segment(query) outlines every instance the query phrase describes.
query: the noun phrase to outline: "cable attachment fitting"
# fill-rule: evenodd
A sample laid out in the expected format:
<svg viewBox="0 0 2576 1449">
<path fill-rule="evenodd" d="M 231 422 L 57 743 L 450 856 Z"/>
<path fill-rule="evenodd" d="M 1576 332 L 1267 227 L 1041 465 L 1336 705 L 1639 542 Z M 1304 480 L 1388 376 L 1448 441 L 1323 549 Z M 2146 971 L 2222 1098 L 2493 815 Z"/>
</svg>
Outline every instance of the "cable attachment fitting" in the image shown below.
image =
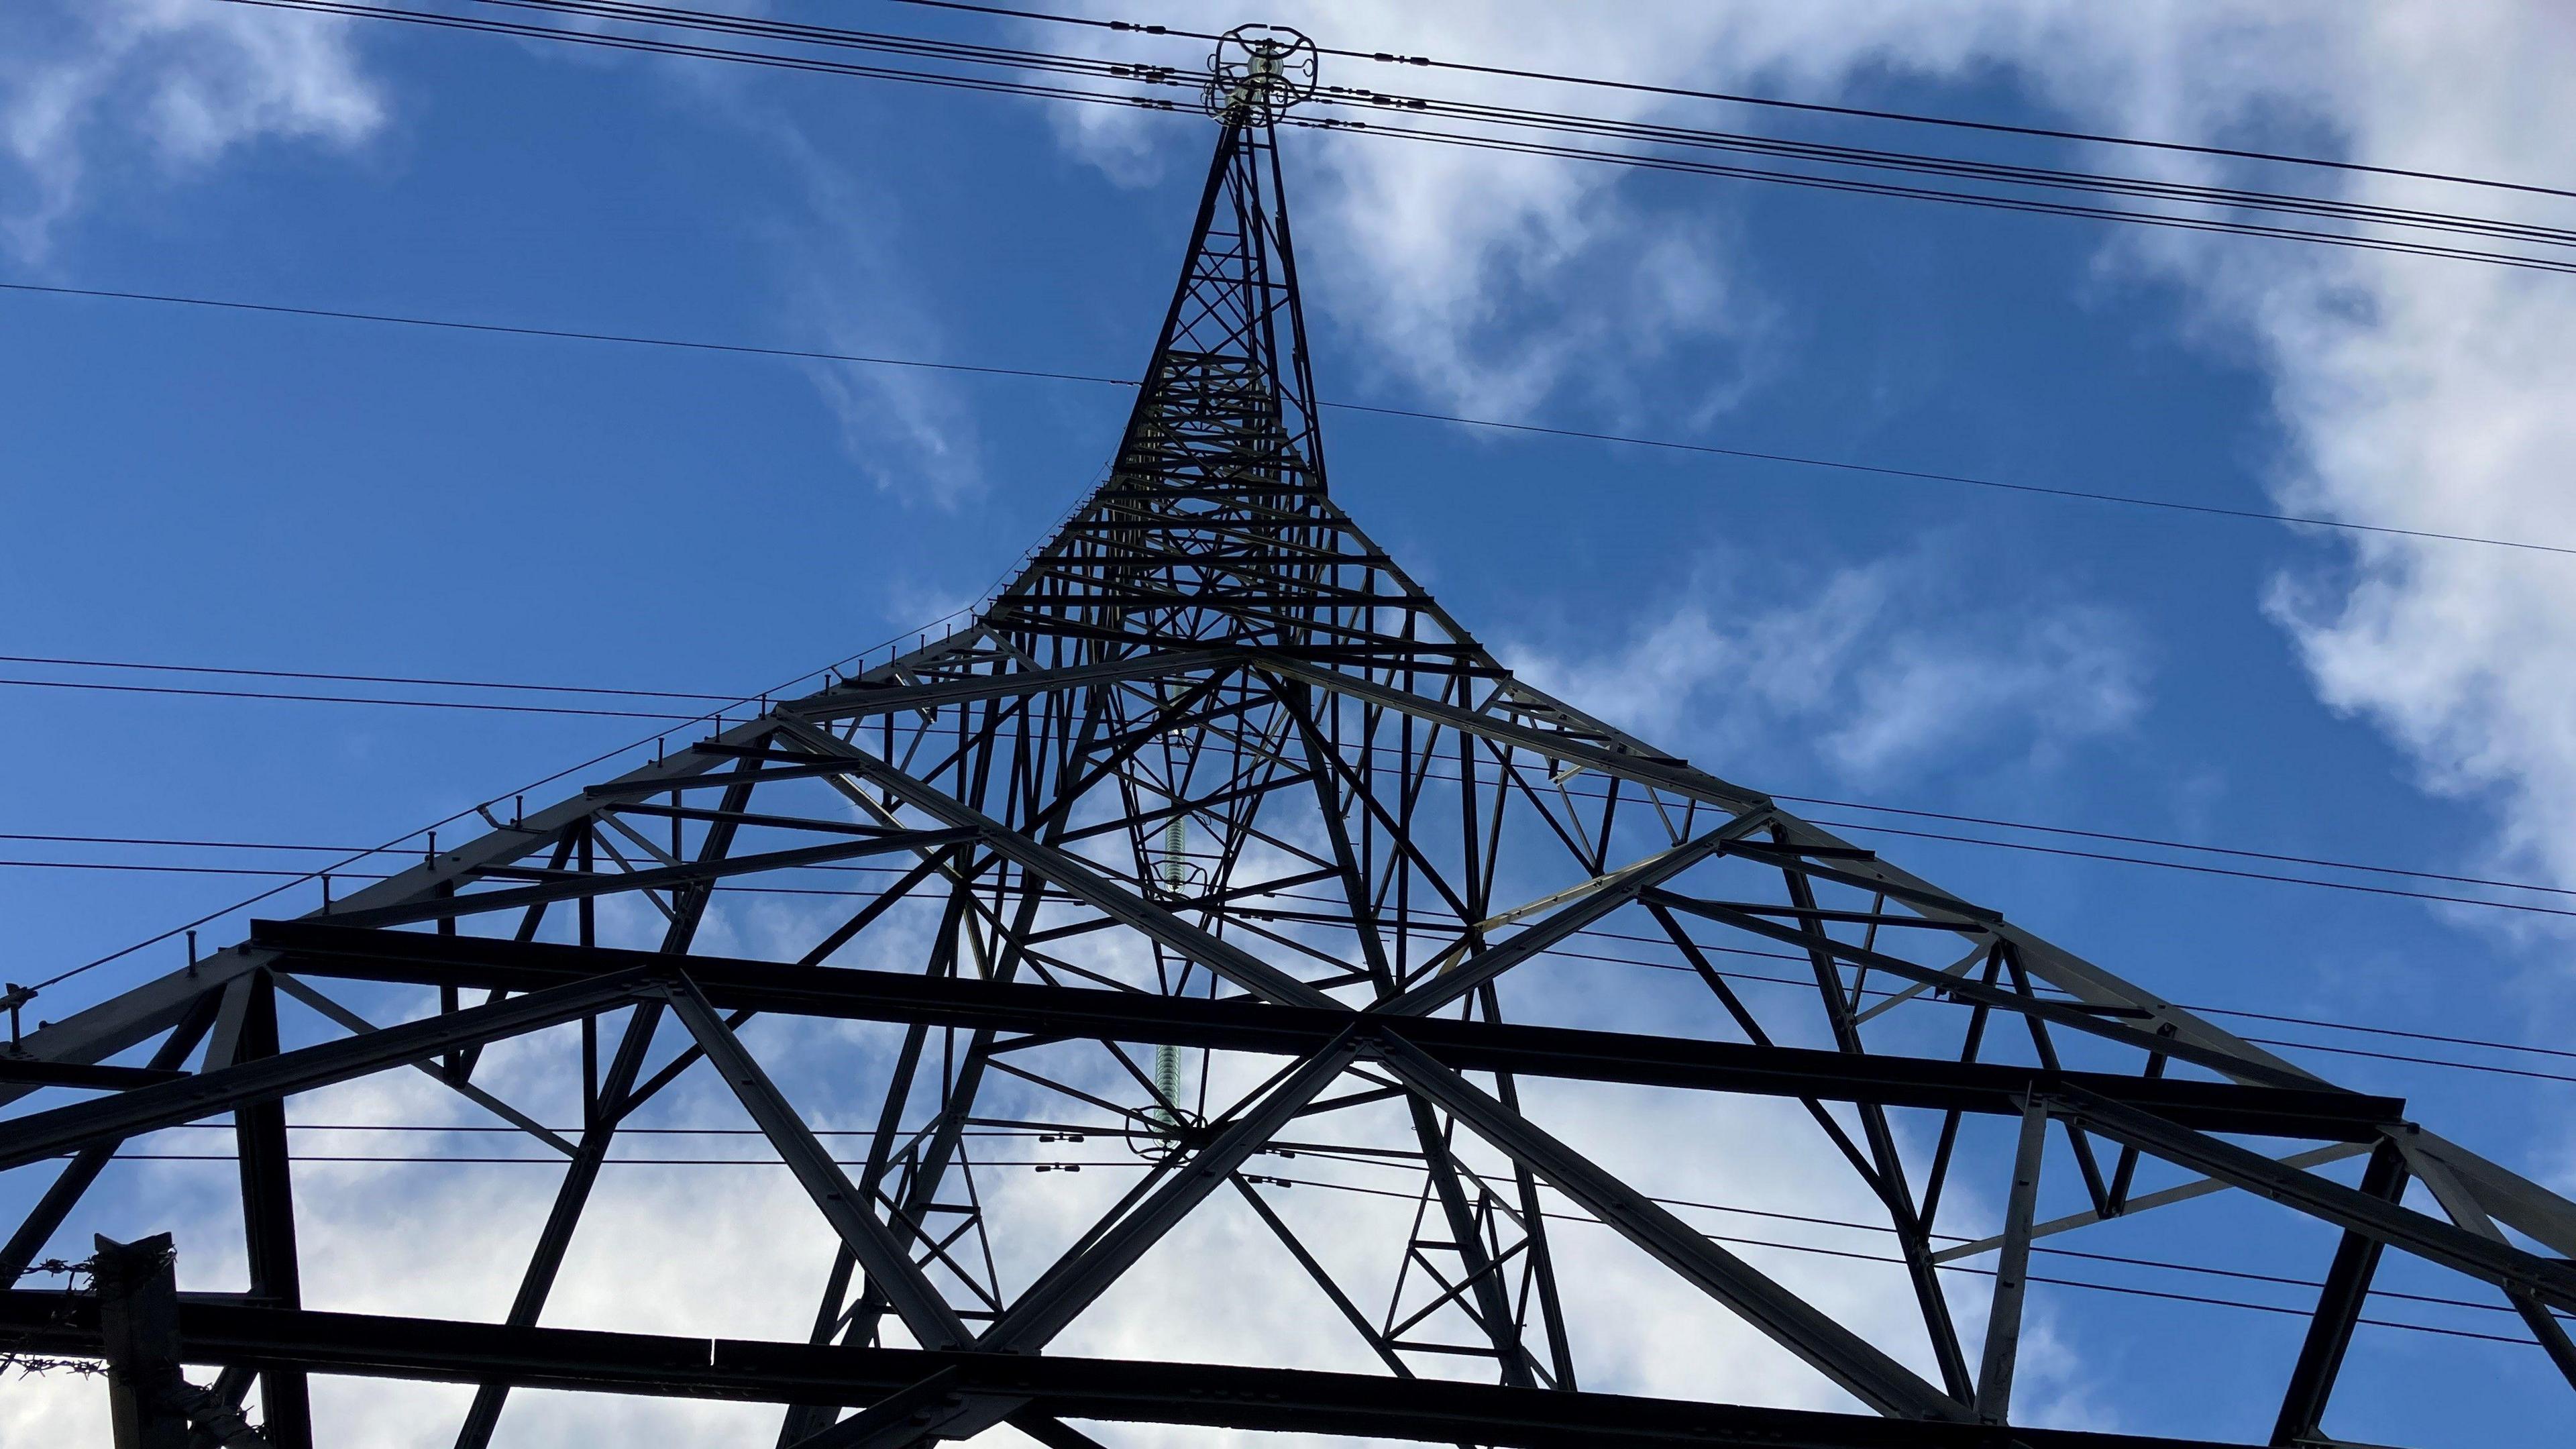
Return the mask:
<svg viewBox="0 0 2576 1449">
<path fill-rule="evenodd" d="M 6 1007 L 9 1025 L 9 1050 L 12 1055 L 23 1054 L 21 1038 L 21 1009 L 35 999 L 36 993 L 34 989 L 11 981 L 0 995 L 0 1007 Z"/>
<path fill-rule="evenodd" d="M 1222 118 L 1274 126 L 1294 104 L 1311 99 L 1317 91 L 1318 49 L 1306 35 L 1287 27 L 1246 23 L 1222 35 L 1209 62 L 1209 76 L 1202 93 L 1207 112 Z"/>
<path fill-rule="evenodd" d="M 1155 1106 L 1121 1109 L 1129 1125 L 1125 1130 L 1126 1143 L 1130 1151 L 1149 1161 L 1165 1161 L 1202 1142 L 1206 1136 L 1207 1120 L 1199 1114 L 1176 1106 Z"/>
</svg>

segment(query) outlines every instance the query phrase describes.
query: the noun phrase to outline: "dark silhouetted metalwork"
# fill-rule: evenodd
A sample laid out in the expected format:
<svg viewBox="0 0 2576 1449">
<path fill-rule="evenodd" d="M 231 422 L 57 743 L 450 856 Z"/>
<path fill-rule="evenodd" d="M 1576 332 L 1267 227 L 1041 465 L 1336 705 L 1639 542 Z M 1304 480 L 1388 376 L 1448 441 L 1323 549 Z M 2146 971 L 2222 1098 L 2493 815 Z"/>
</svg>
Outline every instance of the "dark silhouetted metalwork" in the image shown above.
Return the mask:
<svg viewBox="0 0 2576 1449">
<path fill-rule="evenodd" d="M 784 1408 L 781 1445 L 904 1445 L 1012 1424 L 1050 1446 L 1095 1442 L 1068 1423 L 1156 1422 L 1504 1445 L 2110 1446 L 2173 1442 L 2007 1427 L 2034 1241 L 2219 1195 L 2315 1221 L 2324 1285 L 2269 1436 L 2314 1444 L 2376 1268 L 2392 1250 L 2482 1282 L 2570 1372 L 2576 1208 L 2406 1118 L 2401 1101 L 2349 1092 L 1512 675 L 1335 503 L 1328 489 L 1274 132 L 1298 58 L 1256 34 L 1214 84 L 1223 120 L 1179 277 L 1111 474 L 969 626 L 436 853 L 317 912 L 31 1032 L 0 1065 L 0 1169 L 58 1175 L 0 1256 L 9 1283 L 67 1230 L 122 1142 L 229 1113 L 238 1151 L 248 1293 L 149 1297 L 170 1258 L 100 1257 L 100 1293 L 8 1293 L 5 1332 L 30 1349 L 116 1361 L 120 1443 L 172 1444 L 176 1362 L 224 1365 L 205 1412 L 256 1403 L 277 1449 L 313 1445 L 307 1374 L 377 1375 L 476 1384 L 457 1444 L 487 1444 L 518 1386 L 763 1400 Z M 375 1073 L 418 1071 L 565 1161 L 556 1197 L 499 1322 L 451 1322 L 306 1310 L 286 1098 Z M 542 1327 L 551 1293 L 621 1131 L 692 1073 L 721 1081 L 832 1232 L 809 1344 L 666 1338 Z M 1568 1083 L 1782 1105 L 1878 1205 L 1905 1333 L 1843 1321 L 1687 1219 L 1536 1103 Z M 1302 1335 L 1355 1342 L 1382 1376 L 1048 1354 L 1195 1214 L 1223 1212 L 1314 1295 Z M 1569 1218 L 1635 1250 L 1848 1396 L 1848 1414 L 1604 1395 L 1564 1280 Z M 981 1132 L 1130 1144 L 1132 1183 L 1071 1238 L 1048 1237 L 992 1192 Z M 838 1160 L 794 1102 L 818 1061 L 765 1059 L 755 1018 L 839 1020 L 880 1034 L 830 1063 L 880 1099 L 863 1160 Z M 1325 1243 L 1281 1172 L 1288 1156 L 1402 1175 L 1386 1241 Z M 531 1034 L 579 1055 L 581 1124 L 550 1128 L 476 1079 L 485 1047 Z M 697 950 L 718 895 L 768 884 L 833 908 L 772 960 Z M 1804 975 L 1756 1009 L 1722 965 L 1749 951 Z M 1964 1172 L 2001 1220 L 1935 1232 Z M 1648 1031 L 1535 1023 L 1580 998 L 1595 1025 L 1639 1001 Z M 410 992 L 400 1025 L 373 1026 L 344 997 Z M 1672 968 L 1649 982 L 1602 960 L 1602 941 Z M 1989 1280 L 1944 1270 L 1992 1254 Z"/>
</svg>

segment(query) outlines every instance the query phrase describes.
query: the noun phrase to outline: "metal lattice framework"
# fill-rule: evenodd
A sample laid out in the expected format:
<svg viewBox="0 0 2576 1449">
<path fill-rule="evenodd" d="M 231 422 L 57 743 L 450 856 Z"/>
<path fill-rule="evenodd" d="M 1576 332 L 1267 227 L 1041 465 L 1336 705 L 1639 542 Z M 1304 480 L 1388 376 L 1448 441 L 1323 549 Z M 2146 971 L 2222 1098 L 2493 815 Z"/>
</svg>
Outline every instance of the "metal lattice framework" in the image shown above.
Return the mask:
<svg viewBox="0 0 2576 1449">
<path fill-rule="evenodd" d="M 110 1358 L 121 1443 L 239 1442 L 247 1403 L 277 1449 L 315 1443 L 305 1383 L 312 1372 L 479 1384 L 458 1449 L 485 1445 L 518 1386 L 761 1400 L 785 1406 L 781 1445 L 876 1446 L 965 1437 L 1004 1421 L 1053 1446 L 1095 1442 L 1065 1422 L 1152 1422 L 1500 1445 L 2141 1445 L 2159 1441 L 2007 1426 L 2032 1241 L 2191 1199 L 2262 1198 L 2338 1237 L 2269 1442 L 2321 1444 L 2327 1398 L 2386 1248 L 2484 1282 L 2574 1377 L 2576 1207 L 2405 1118 L 2401 1102 L 2343 1090 L 1776 806 L 1515 679 L 1333 502 L 1327 488 L 1270 111 L 1227 109 L 1180 278 L 1110 476 L 968 628 L 496 828 L 296 922 L 258 922 L 246 942 L 34 1032 L 0 1064 L 0 1169 L 57 1175 L 0 1253 L 1 1284 L 66 1236 L 120 1143 L 230 1113 L 238 1149 L 248 1294 L 175 1294 L 167 1245 L 102 1246 L 95 1293 L 9 1292 L 1 1331 L 28 1350 Z M 555 1201 L 502 1320 L 480 1324 L 303 1309 L 286 1100 L 370 1074 L 419 1070 L 565 1158 Z M 808 1343 L 683 1339 L 542 1327 L 550 1291 L 620 1131 L 692 1074 L 722 1081 L 838 1238 Z M 1795 1105 L 1819 1158 L 1853 1174 L 1883 1215 L 1897 1258 L 1885 1292 L 1914 1302 L 1903 1341 L 1841 1321 L 1679 1216 L 1523 1103 L 1568 1082 Z M 1364 1345 L 1379 1374 L 1058 1356 L 1046 1350 L 1193 1213 L 1233 1212 L 1316 1289 L 1317 1333 Z M 1559 1281 L 1568 1218 L 1639 1253 L 1857 1401 L 1842 1414 L 1605 1395 Z M 1137 1180 L 1070 1236 L 1017 1219 L 976 1168 L 976 1128 L 1044 1129 L 1137 1148 Z M 883 1092 L 863 1163 L 838 1163 L 744 1034 L 755 1015 L 872 1024 L 881 1047 L 835 1066 Z M 1410 1183 L 1385 1242 L 1321 1244 L 1260 1159 L 1287 1154 L 1392 1165 Z M 717 895 L 756 880 L 869 884 L 792 954 L 739 960 L 692 951 Z M 1528 1024 L 1563 1009 L 1574 948 L 1608 932 L 1667 953 L 1650 1033 Z M 582 1128 L 557 1132 L 477 1082 L 479 1053 L 514 1036 L 580 1053 Z M 1787 955 L 1811 986 L 1748 1000 L 1718 963 L 1734 951 Z M 341 999 L 357 988 L 415 994 L 402 1024 L 375 1028 Z M 1969 1242 L 1934 1232 L 1944 1201 L 1999 1203 Z M 659 942 L 604 943 L 602 919 L 648 912 Z M 1973 1290 L 1983 1334 L 1962 1333 L 1952 1296 Z M 1991 1263 L 1992 1277 L 1941 1276 L 1963 1257 Z M 221 1366 L 212 1386 L 191 1386 L 179 1363 Z M 2042 1179 L 2074 1211 L 2042 1219 Z"/>
</svg>

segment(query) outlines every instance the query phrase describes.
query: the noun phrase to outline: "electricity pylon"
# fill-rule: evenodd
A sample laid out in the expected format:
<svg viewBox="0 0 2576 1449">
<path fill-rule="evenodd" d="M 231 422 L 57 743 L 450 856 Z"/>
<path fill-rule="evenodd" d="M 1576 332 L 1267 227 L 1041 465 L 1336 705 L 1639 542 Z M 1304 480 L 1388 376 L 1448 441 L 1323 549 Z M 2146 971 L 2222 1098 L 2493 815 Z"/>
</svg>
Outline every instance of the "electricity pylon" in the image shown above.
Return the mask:
<svg viewBox="0 0 2576 1449">
<path fill-rule="evenodd" d="M 2109 1446 L 2183 1442 L 2018 1426 L 2011 1396 L 2034 1241 L 2157 1213 L 2227 1227 L 2256 1212 L 2311 1224 L 2323 1282 L 2273 1415 L 2245 1435 L 2311 1445 L 2386 1249 L 2452 1271 L 2576 1377 L 2562 1313 L 2576 1309 L 2576 1207 L 2405 1117 L 2401 1101 L 2343 1090 L 2011 922 L 1513 677 L 1333 500 L 1327 485 L 1275 128 L 1313 81 L 1312 50 L 1287 32 L 1236 36 L 1210 75 L 1219 132 L 1180 274 L 1111 474 L 967 628 L 522 815 L 298 920 L 254 923 L 247 941 L 29 1033 L 0 1062 L 0 1169 L 55 1176 L 0 1254 L 0 1283 L 68 1237 L 121 1143 L 229 1113 L 238 1150 L 247 1293 L 179 1293 L 170 1244 L 100 1242 L 91 1292 L 9 1291 L 0 1347 L 108 1359 L 119 1446 L 243 1438 L 246 1404 L 277 1449 L 312 1445 L 308 1374 L 374 1375 L 478 1385 L 456 1444 L 487 1444 L 517 1387 L 759 1400 L 785 1408 L 779 1443 L 842 1449 L 966 1438 L 1003 1423 L 1059 1447 L 1138 1422 L 1493 1445 Z M 565 1158 L 552 1209 L 496 1322 L 305 1309 L 288 1101 L 337 1082 L 414 1069 Z M 698 1088 L 736 1098 L 837 1240 L 807 1342 L 716 1340 L 545 1327 L 548 1297 L 621 1131 Z M 1897 1326 L 1830 1313 L 1600 1159 L 1567 1087 L 1691 1102 L 1697 1121 L 1777 1103 L 1874 1207 L 1878 1301 L 1905 1304 Z M 1580 1388 L 1628 1371 L 1585 1347 L 1601 1316 L 1568 1265 L 1615 1259 L 1668 1275 L 1755 1359 L 1845 1407 L 1797 1410 Z M 1378 1373 L 1050 1354 L 1114 1286 L 1163 1274 L 1241 1277 L 1246 1315 L 1281 1314 L 1283 1358 L 1355 1352 Z M 721 896 L 766 883 L 844 902 L 769 960 L 693 950 Z M 550 1128 L 494 1091 L 482 1050 L 523 1036 L 580 1080 L 579 1129 Z M 995 1164 L 988 1141 L 1127 1144 L 1113 1194 Z M 863 1159 L 838 1161 L 790 1097 L 825 1075 L 873 1094 Z M 869 1024 L 870 1044 L 788 1062 L 755 1048 L 754 1016 Z M 1360 1168 L 1391 1208 L 1366 1235 L 1314 1214 Z M 1225 1262 L 1187 1258 L 1166 1239 L 1207 1214 L 1241 1228 Z M 401 1022 L 376 1028 L 344 999 L 365 991 Z M 1662 1131 L 1653 1158 L 1689 1159 L 1693 1137 Z M 1747 955 L 1797 978 L 1742 981 Z"/>
</svg>

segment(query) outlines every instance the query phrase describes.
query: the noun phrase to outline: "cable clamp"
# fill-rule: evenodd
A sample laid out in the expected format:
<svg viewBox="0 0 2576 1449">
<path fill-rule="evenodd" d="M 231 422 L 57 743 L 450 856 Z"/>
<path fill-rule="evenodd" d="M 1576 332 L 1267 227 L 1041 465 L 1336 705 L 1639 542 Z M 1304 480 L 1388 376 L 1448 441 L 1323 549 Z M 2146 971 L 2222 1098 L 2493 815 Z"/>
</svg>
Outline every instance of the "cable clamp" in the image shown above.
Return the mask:
<svg viewBox="0 0 2576 1449">
<path fill-rule="evenodd" d="M 11 1054 L 22 1054 L 20 1013 L 22 1007 L 36 998 L 37 990 L 11 981 L 0 994 L 0 1006 L 5 1006 L 9 1017 Z"/>
</svg>

